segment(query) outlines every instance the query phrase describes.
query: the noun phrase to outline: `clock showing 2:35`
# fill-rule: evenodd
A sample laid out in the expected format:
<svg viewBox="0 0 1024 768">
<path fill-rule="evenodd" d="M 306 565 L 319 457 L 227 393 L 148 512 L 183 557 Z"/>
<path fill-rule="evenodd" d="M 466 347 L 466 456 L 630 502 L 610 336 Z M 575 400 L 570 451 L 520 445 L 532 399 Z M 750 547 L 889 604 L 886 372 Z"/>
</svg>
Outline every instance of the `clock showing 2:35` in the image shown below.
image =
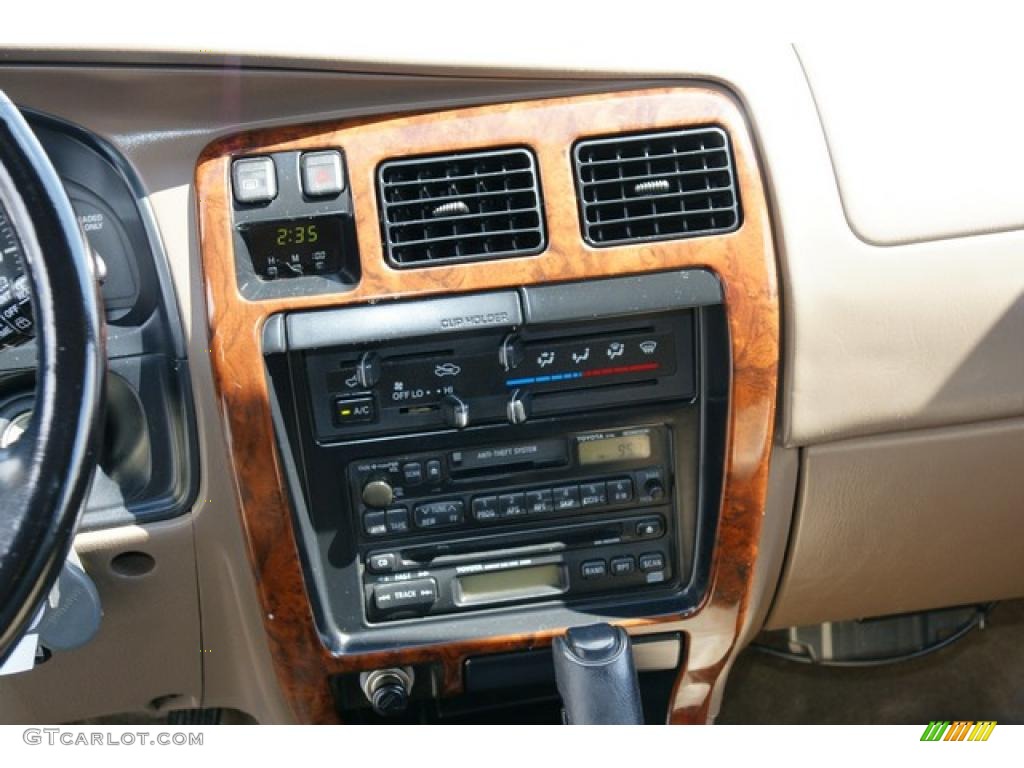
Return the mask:
<svg viewBox="0 0 1024 768">
<path fill-rule="evenodd" d="M 316 243 L 319 238 L 318 225 L 312 222 L 311 224 L 277 227 L 275 232 L 276 240 L 276 245 L 280 246 L 309 244 Z"/>
</svg>

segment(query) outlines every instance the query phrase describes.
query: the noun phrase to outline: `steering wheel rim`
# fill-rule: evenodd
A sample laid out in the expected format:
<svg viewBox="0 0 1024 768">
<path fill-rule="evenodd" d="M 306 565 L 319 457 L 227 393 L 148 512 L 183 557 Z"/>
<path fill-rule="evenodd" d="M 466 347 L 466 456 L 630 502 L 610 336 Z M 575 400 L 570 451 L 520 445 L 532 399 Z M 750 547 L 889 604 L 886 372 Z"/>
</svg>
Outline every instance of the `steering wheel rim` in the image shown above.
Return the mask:
<svg viewBox="0 0 1024 768">
<path fill-rule="evenodd" d="M 99 447 L 105 375 L 103 316 L 91 256 L 64 187 L 38 140 L 14 104 L 0 91 L 0 197 L 20 244 L 34 305 L 38 361 L 33 415 L 25 432 L 13 446 L 0 450 L 0 664 L 5 660 L 26 629 L 58 575 L 69 550 L 96 463 Z"/>
</svg>

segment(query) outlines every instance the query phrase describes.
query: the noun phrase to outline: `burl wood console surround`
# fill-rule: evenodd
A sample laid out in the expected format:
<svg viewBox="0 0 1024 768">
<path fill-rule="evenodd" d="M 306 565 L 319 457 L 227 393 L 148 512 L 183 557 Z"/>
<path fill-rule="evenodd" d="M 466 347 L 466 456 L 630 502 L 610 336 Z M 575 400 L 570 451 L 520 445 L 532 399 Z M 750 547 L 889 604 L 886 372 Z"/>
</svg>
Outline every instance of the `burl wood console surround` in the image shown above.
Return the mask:
<svg viewBox="0 0 1024 768">
<path fill-rule="evenodd" d="M 204 151 L 197 166 L 196 191 L 209 316 L 212 366 L 232 457 L 240 508 L 278 678 L 299 722 L 337 722 L 327 676 L 331 674 L 399 664 L 437 662 L 443 665 L 443 692 L 459 693 L 465 657 L 547 645 L 553 633 L 530 633 L 355 656 L 332 656 L 320 642 L 304 584 L 284 481 L 278 462 L 260 346 L 262 324 L 269 315 L 283 311 L 356 304 L 373 300 L 467 292 L 688 267 L 705 267 L 717 273 L 724 287 L 731 339 L 732 387 L 724 489 L 708 594 L 699 609 L 686 616 L 660 616 L 626 623 L 680 629 L 687 637 L 687 658 L 675 690 L 670 722 L 701 723 L 708 719 L 712 688 L 732 654 L 749 597 L 764 508 L 777 385 L 779 318 L 776 270 L 765 196 L 748 127 L 735 101 L 725 93 L 704 87 L 680 87 L 524 102 L 417 115 L 275 129 L 242 134 L 215 142 Z M 549 235 L 549 248 L 538 256 L 396 271 L 383 260 L 374 173 L 381 160 L 400 156 L 512 145 L 527 145 L 537 153 Z M 570 152 L 579 137 L 717 123 L 730 133 L 743 212 L 742 227 L 727 235 L 594 249 L 581 240 Z M 246 154 L 338 146 L 344 150 L 355 207 L 362 276 L 358 287 L 345 293 L 248 302 L 238 293 L 232 249 L 230 162 Z"/>
</svg>

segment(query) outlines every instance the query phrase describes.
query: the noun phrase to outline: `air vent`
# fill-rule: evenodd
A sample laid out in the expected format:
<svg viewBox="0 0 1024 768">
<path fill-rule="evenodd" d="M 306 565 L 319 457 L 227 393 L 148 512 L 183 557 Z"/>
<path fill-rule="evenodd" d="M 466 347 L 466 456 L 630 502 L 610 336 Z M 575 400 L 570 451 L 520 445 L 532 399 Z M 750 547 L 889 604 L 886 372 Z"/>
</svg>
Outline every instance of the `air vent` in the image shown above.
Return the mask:
<svg viewBox="0 0 1024 768">
<path fill-rule="evenodd" d="M 386 161 L 379 167 L 378 178 L 383 234 L 388 259 L 395 267 L 405 267 L 512 257 L 535 254 L 543 250 L 546 241 L 540 194 L 534 155 L 526 149 L 500 150 Z"/>
<path fill-rule="evenodd" d="M 728 137 L 720 128 L 710 126 L 688 130 L 620 136 L 579 142 L 574 149 L 575 170 L 584 238 L 594 246 L 607 246 L 630 242 L 672 239 L 728 232 L 739 227 L 741 216 Z"/>
</svg>

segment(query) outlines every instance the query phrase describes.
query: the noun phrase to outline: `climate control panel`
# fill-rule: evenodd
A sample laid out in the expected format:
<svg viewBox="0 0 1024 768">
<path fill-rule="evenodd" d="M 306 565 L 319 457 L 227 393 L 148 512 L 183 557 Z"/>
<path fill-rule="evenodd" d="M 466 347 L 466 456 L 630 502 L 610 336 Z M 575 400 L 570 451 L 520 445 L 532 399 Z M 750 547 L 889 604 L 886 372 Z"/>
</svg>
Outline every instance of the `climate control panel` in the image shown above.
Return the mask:
<svg viewBox="0 0 1024 768">
<path fill-rule="evenodd" d="M 336 440 L 376 434 L 396 434 L 436 428 L 460 429 L 485 424 L 520 425 L 549 415 L 661 400 L 667 396 L 690 397 L 695 393 L 692 315 L 685 313 L 638 322 L 600 323 L 571 331 L 494 330 L 477 333 L 453 343 L 445 341 L 385 344 L 373 348 L 309 353 L 305 359 L 317 435 L 323 440 Z"/>
</svg>

